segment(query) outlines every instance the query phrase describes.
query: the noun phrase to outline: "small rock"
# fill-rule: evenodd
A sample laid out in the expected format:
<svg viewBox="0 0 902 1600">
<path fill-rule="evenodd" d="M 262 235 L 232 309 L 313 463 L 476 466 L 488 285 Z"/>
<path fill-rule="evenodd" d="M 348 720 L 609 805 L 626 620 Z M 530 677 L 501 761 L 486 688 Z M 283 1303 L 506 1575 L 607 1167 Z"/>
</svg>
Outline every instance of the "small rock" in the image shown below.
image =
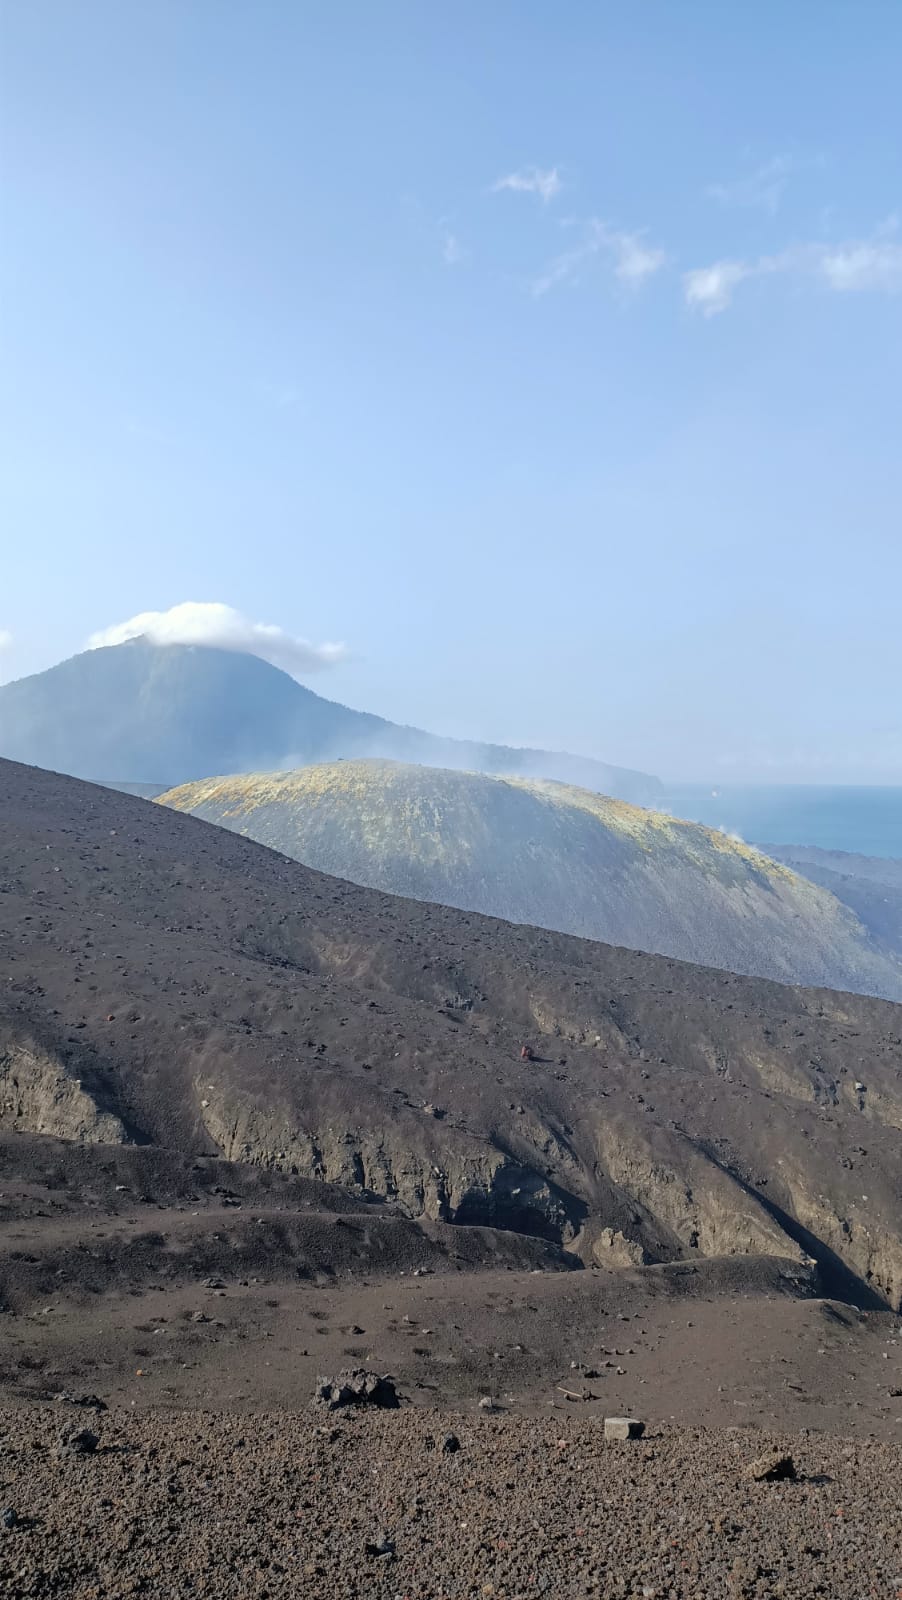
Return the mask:
<svg viewBox="0 0 902 1600">
<path fill-rule="evenodd" d="M 2 1524 L 3 1528 L 8 1530 L 17 1526 L 19 1519 L 15 1509 L 11 1507 L 7 1507 L 0 1514 L 0 1524 Z"/>
<path fill-rule="evenodd" d="M 575 1361 L 570 1361 L 570 1370 L 577 1372 L 587 1379 L 596 1379 L 601 1376 L 599 1370 L 584 1363 Z"/>
<path fill-rule="evenodd" d="M 57 1403 L 63 1403 L 87 1409 L 91 1409 L 97 1412 L 105 1411 L 107 1407 L 106 1403 L 95 1394 L 78 1394 L 64 1390 L 53 1397 Z"/>
<path fill-rule="evenodd" d="M 624 1417 L 605 1417 L 604 1422 L 604 1438 L 610 1440 L 622 1440 L 637 1439 L 641 1437 L 645 1430 L 644 1422 L 634 1418 Z"/>
<path fill-rule="evenodd" d="M 443 1439 L 441 1448 L 443 1453 L 455 1453 L 459 1451 L 461 1447 L 458 1437 L 452 1432 L 446 1434 Z"/>
<path fill-rule="evenodd" d="M 368 1405 L 383 1408 L 397 1409 L 400 1403 L 394 1382 L 389 1376 L 382 1376 L 362 1368 L 343 1370 L 336 1378 L 319 1378 L 313 1399 L 314 1405 L 323 1406 L 331 1410 L 353 1405 Z"/>
<path fill-rule="evenodd" d="M 58 1446 L 58 1453 L 59 1457 L 78 1456 L 94 1453 L 99 1442 L 99 1437 L 89 1429 L 68 1429 L 61 1435 Z"/>
<path fill-rule="evenodd" d="M 743 1477 L 758 1482 L 796 1479 L 796 1469 L 792 1456 L 775 1449 L 745 1466 L 743 1473 Z"/>
<path fill-rule="evenodd" d="M 478 1402 L 478 1408 L 485 1411 L 494 1411 L 495 1407 L 493 1399 L 489 1396 L 481 1396 Z"/>
<path fill-rule="evenodd" d="M 377 1559 L 392 1559 L 395 1553 L 395 1544 L 385 1533 L 379 1533 L 374 1540 L 367 1543 L 365 1547 L 367 1555 Z"/>
</svg>

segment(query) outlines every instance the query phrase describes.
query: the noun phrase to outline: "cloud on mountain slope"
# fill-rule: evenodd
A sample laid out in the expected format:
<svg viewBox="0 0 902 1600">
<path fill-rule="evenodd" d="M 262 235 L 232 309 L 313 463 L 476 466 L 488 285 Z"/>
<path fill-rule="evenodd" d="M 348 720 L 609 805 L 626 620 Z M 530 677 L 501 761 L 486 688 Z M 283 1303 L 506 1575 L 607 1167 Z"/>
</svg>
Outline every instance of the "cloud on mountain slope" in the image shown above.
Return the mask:
<svg viewBox="0 0 902 1600">
<path fill-rule="evenodd" d="M 279 626 L 252 621 L 236 609 L 223 603 L 187 601 L 163 611 L 148 611 L 94 633 L 88 640 L 88 650 L 115 645 L 143 636 L 156 644 L 186 644 L 220 648 L 254 655 L 295 676 L 300 676 L 331 666 L 347 657 L 346 647 L 339 643 L 315 644 L 289 633 Z"/>
</svg>

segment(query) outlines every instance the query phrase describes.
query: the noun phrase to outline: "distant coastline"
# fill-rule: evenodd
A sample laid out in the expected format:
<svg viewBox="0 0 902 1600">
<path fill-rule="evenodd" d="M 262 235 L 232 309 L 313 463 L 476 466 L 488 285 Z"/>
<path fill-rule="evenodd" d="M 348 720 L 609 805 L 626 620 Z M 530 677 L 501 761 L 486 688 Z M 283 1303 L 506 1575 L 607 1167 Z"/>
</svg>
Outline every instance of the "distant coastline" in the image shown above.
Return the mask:
<svg viewBox="0 0 902 1600">
<path fill-rule="evenodd" d="M 747 842 L 767 842 L 783 845 L 809 845 L 872 856 L 902 858 L 902 787 L 853 786 L 665 784 L 664 807 L 672 814 L 738 834 Z"/>
</svg>

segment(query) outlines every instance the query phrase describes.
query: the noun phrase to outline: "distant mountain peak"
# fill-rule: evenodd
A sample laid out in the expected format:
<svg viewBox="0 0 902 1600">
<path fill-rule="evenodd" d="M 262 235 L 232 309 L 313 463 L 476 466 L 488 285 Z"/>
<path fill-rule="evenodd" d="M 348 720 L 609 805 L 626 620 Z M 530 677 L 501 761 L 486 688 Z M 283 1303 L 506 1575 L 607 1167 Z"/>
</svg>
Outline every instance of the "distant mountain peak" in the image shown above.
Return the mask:
<svg viewBox="0 0 902 1600">
<path fill-rule="evenodd" d="M 289 767 L 338 758 L 377 756 L 431 765 L 559 779 L 641 803 L 654 801 L 662 792 L 658 779 L 591 759 L 557 753 L 443 738 L 325 699 L 258 655 L 199 642 L 159 644 L 143 636 L 86 651 L 40 673 L 0 687 L 0 756 L 84 778 L 168 787 L 218 773 Z"/>
</svg>

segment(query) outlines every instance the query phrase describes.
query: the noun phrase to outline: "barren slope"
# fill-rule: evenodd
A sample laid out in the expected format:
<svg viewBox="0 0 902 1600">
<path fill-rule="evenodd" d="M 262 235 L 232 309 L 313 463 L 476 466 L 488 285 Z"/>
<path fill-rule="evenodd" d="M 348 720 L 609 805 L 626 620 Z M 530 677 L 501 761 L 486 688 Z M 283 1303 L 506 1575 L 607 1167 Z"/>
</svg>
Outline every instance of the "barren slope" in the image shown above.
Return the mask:
<svg viewBox="0 0 902 1600">
<path fill-rule="evenodd" d="M 319 875 L 248 841 L 131 797 L 4 762 L 0 810 L 4 846 L 0 902 L 0 1117 L 3 1127 L 90 1141 L 151 1143 L 370 1189 L 411 1215 L 533 1231 L 601 1262 L 676 1261 L 730 1254 L 783 1257 L 788 1272 L 804 1278 L 810 1253 L 835 1291 L 899 1303 L 902 1292 L 902 1174 L 900 1166 L 902 1012 L 891 1004 L 824 992 L 803 992 L 392 898 Z M 524 1040 L 540 1060 L 519 1059 Z"/>
</svg>

